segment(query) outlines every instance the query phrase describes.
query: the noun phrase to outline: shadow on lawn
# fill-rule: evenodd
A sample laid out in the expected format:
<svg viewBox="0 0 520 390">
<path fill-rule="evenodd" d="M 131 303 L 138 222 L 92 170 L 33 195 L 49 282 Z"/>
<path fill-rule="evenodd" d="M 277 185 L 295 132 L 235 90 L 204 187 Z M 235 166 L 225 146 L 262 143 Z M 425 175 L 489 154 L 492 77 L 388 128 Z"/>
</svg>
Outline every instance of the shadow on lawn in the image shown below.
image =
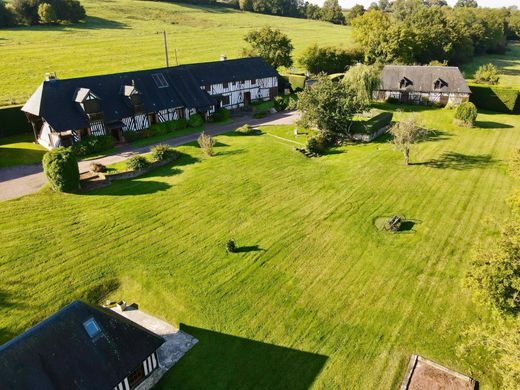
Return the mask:
<svg viewBox="0 0 520 390">
<path fill-rule="evenodd" d="M 129 27 L 126 24 L 112 20 L 93 16 L 87 16 L 84 22 L 49 25 L 33 26 L 19 26 L 11 27 L 6 30 L 17 31 L 44 32 L 70 30 L 86 30 L 109 29 L 124 29 Z"/>
<path fill-rule="evenodd" d="M 498 129 L 513 128 L 514 126 L 508 124 L 490 121 L 477 121 L 475 124 L 476 129 L 477 128 L 490 129 Z"/>
<path fill-rule="evenodd" d="M 487 165 L 498 162 L 488 154 L 478 155 L 469 155 L 453 152 L 445 152 L 440 158 L 424 162 L 417 163 L 413 163 L 410 165 L 422 165 L 439 169 L 446 169 L 463 170 L 481 168 Z"/>
<path fill-rule="evenodd" d="M 262 251 L 266 251 L 258 246 L 260 245 L 253 245 L 251 246 L 244 246 L 238 247 L 235 249 L 235 253 L 244 253 Z"/>
<path fill-rule="evenodd" d="M 194 336 L 199 341 L 165 376 L 159 384 L 157 388 L 168 389 L 173 388 L 210 389 L 282 389 L 305 390 L 310 388 L 327 360 L 327 356 L 293 349 L 186 325 L 181 323 L 180 330 Z"/>
</svg>

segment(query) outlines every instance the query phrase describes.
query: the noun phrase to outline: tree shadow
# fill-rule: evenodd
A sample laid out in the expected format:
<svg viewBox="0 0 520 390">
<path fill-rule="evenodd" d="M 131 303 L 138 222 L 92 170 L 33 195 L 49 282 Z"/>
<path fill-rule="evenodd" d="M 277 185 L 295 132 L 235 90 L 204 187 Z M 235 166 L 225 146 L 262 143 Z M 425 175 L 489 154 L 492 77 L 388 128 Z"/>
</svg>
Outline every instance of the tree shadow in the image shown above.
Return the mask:
<svg viewBox="0 0 520 390">
<path fill-rule="evenodd" d="M 424 162 L 416 163 L 412 163 L 409 165 L 422 165 L 438 169 L 444 169 L 465 170 L 485 167 L 486 165 L 493 164 L 497 162 L 490 154 L 476 155 L 469 155 L 453 152 L 446 152 L 442 154 L 440 158 Z"/>
<path fill-rule="evenodd" d="M 181 388 L 198 389 L 268 389 L 273 390 L 282 389 L 305 390 L 310 388 L 327 361 L 328 356 L 298 350 L 257 341 L 187 325 L 180 323 L 180 330 L 193 336 L 199 341 L 162 379 L 158 385 L 159 389 Z"/>
<path fill-rule="evenodd" d="M 120 283 L 118 279 L 114 278 L 109 278 L 109 279 L 92 286 L 93 285 L 89 285 L 87 290 L 83 293 L 81 295 L 80 299 L 84 300 L 92 304 L 98 304 L 108 297 L 111 293 L 119 289 Z"/>
<path fill-rule="evenodd" d="M 401 232 L 407 232 L 411 231 L 414 227 L 416 223 L 415 221 L 411 220 L 404 220 L 401 224 L 398 231 Z"/>
<path fill-rule="evenodd" d="M 514 126 L 508 124 L 490 121 L 476 121 L 475 126 L 475 127 L 479 128 L 490 129 L 498 129 L 513 128 Z"/>
<path fill-rule="evenodd" d="M 96 189 L 86 192 L 82 192 L 80 195 L 109 196 L 147 195 L 168 190 L 171 186 L 170 184 L 163 182 L 156 181 L 140 180 L 142 178 L 116 181 L 112 182 L 112 184 L 106 187 Z"/>
<path fill-rule="evenodd" d="M 235 249 L 235 253 L 246 253 L 251 252 L 266 251 L 258 246 L 260 245 L 253 245 L 251 246 L 244 246 L 238 247 Z"/>
<path fill-rule="evenodd" d="M 3 30 L 20 31 L 41 32 L 45 32 L 69 30 L 90 30 L 113 29 L 127 29 L 128 27 L 126 24 L 116 21 L 94 16 L 87 16 L 84 21 L 76 23 L 68 23 L 49 25 L 20 26 L 11 27 Z"/>
</svg>

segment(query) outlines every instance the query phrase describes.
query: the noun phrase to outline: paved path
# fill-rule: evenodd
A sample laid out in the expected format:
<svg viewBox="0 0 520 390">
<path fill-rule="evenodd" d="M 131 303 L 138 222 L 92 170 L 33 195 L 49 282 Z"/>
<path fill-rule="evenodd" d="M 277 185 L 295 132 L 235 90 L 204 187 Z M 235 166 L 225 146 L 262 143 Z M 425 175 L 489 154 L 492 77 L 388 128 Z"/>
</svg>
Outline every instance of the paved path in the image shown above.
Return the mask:
<svg viewBox="0 0 520 390">
<path fill-rule="evenodd" d="M 0 169 L 0 200 L 5 200 L 12 199 L 38 191 L 46 182 L 41 163 L 9 167 Z M 262 125 L 273 125 L 294 124 L 300 115 L 294 111 L 273 114 L 261 119 L 253 119 L 247 116 L 241 117 L 236 117 L 232 123 L 226 125 L 210 124 L 206 124 L 205 129 L 206 133 L 212 135 L 216 135 L 231 131 L 247 123 L 257 126 Z M 79 166 L 80 172 L 84 172 L 88 171 L 90 164 L 95 162 L 107 165 L 125 160 L 133 155 L 149 152 L 151 145 L 140 147 L 123 146 L 115 153 L 101 158 L 85 161 L 80 161 Z M 195 133 L 159 142 L 168 144 L 172 146 L 177 146 L 195 141 L 198 137 L 200 133 Z"/>
</svg>

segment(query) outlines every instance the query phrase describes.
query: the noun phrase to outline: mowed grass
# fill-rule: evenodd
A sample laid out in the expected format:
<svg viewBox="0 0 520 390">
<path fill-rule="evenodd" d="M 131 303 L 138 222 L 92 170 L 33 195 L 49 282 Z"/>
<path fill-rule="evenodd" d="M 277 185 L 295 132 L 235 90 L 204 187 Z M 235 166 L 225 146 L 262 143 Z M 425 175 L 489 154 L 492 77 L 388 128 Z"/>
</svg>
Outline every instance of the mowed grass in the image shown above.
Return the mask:
<svg viewBox="0 0 520 390">
<path fill-rule="evenodd" d="M 491 63 L 496 66 L 500 75 L 499 85 L 506 87 L 510 87 L 520 89 L 520 42 L 510 42 L 508 46 L 509 50 L 503 55 L 495 55 L 497 54 L 480 56 L 475 57 L 473 61 L 462 68 L 466 77 L 472 79 L 478 67 L 484 64 Z"/>
<path fill-rule="evenodd" d="M 256 136 L 219 135 L 216 157 L 207 158 L 195 144 L 177 148 L 184 154 L 179 161 L 137 179 L 113 183 L 110 187 L 83 194 L 58 194 L 47 191 L 0 204 L 0 278 L 0 342 L 4 342 L 76 298 L 102 303 L 106 297 L 139 303 L 141 309 L 177 324 L 201 341 L 163 378 L 162 388 L 218 389 L 235 388 L 304 389 L 308 388 L 395 389 L 403 377 L 410 354 L 417 353 L 477 378 L 483 389 L 500 388 L 495 374 L 485 356 L 478 358 L 455 354 L 465 328 L 488 315 L 475 307 L 461 283 L 474 247 L 497 234 L 498 226 L 508 215 L 506 200 L 517 183 L 507 174 L 506 161 L 520 141 L 520 116 L 479 114 L 481 128 L 463 129 L 451 126 L 452 110 L 419 109 L 422 122 L 440 131 L 429 140 L 413 147 L 411 166 L 404 167 L 402 157 L 384 138 L 377 143 L 340 148 L 323 157 L 310 160 L 294 150 L 294 143 L 265 134 Z M 373 224 L 378 217 L 399 214 L 415 221 L 412 231 L 397 235 L 380 231 Z M 290 135 L 290 126 L 265 128 L 263 133 Z M 235 239 L 241 252 L 227 255 L 224 242 Z"/>
<path fill-rule="evenodd" d="M 327 45 L 350 46 L 352 42 L 349 28 L 322 22 L 249 13 L 222 7 L 203 7 L 163 2 L 132 0 L 83 0 L 88 16 L 85 23 L 67 26 L 14 28 L 0 30 L 0 45 L 1 61 L 5 66 L 0 67 L 0 105 L 4 105 L 24 102 L 42 81 L 46 72 L 56 72 L 58 77 L 67 78 L 152 68 L 165 66 L 162 31 L 167 31 L 171 66 L 176 63 L 175 50 L 179 64 L 218 60 L 221 54 L 225 54 L 230 58 L 240 57 L 245 43 L 242 38 L 249 30 L 267 25 L 279 28 L 290 36 L 295 47 L 295 56 L 312 43 Z"/>
<path fill-rule="evenodd" d="M 46 151 L 41 145 L 34 143 L 34 136 L 30 133 L 25 133 L 23 134 L 0 138 L 0 168 L 16 165 L 25 164 L 40 163 Z"/>
</svg>

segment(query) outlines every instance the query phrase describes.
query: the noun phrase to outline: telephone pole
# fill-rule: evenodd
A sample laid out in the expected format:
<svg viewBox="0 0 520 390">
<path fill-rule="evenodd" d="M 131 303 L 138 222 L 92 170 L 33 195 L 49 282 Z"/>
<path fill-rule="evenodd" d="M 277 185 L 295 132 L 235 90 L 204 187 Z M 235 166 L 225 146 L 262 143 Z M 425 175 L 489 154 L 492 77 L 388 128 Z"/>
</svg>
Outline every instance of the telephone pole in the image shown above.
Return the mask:
<svg viewBox="0 0 520 390">
<path fill-rule="evenodd" d="M 164 43 L 165 56 L 166 62 L 166 66 L 168 69 L 169 65 L 168 50 L 167 41 L 166 32 L 164 29 L 163 33 Z"/>
</svg>

